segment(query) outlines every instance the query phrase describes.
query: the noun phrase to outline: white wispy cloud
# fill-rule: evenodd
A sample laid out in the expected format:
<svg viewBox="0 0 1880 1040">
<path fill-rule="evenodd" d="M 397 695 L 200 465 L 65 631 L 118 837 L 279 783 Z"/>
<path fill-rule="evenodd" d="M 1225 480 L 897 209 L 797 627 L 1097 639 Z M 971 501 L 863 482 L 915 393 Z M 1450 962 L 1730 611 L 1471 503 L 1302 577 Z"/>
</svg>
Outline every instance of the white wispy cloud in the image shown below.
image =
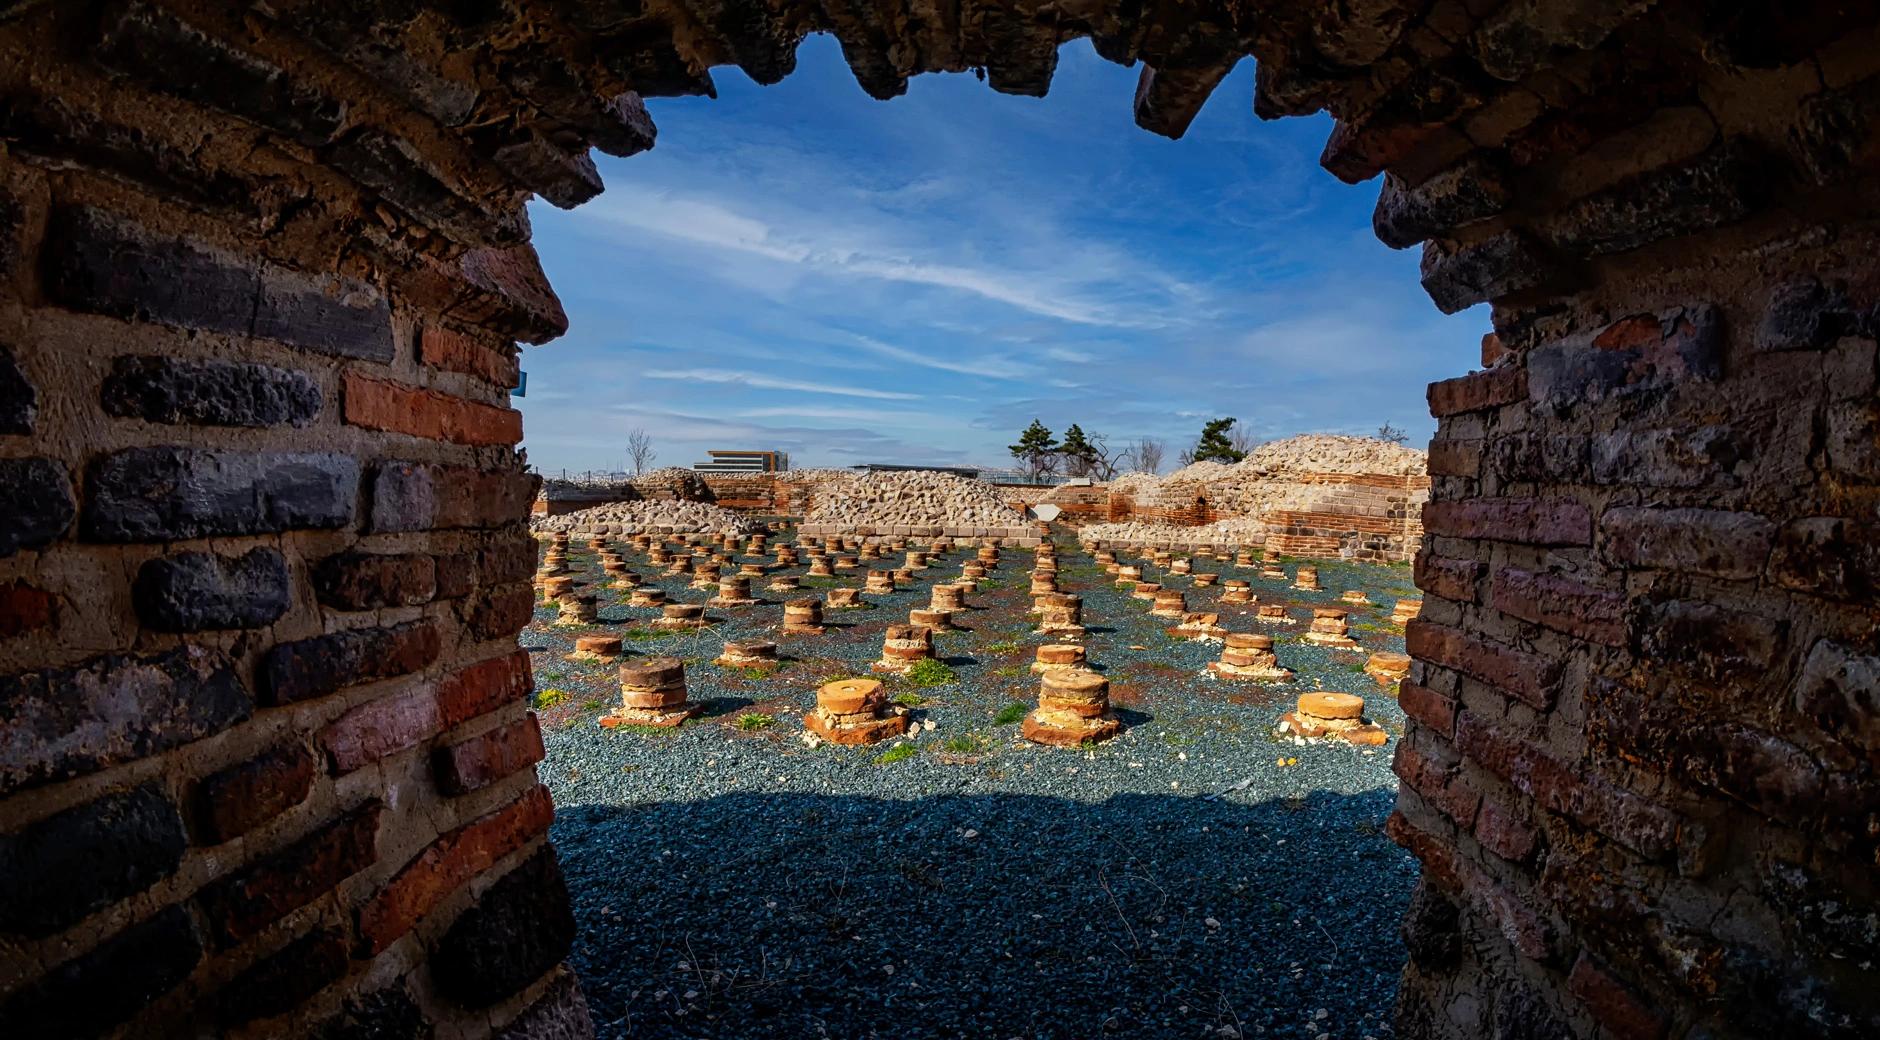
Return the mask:
<svg viewBox="0 0 1880 1040">
<path fill-rule="evenodd" d="M 784 378 L 752 372 L 708 368 L 646 370 L 640 373 L 643 378 L 720 384 L 730 384 L 754 388 L 886 400 L 917 400 L 920 395 L 915 394 Z"/>
<path fill-rule="evenodd" d="M 998 379 L 1018 379 L 1030 377 L 1034 371 L 1030 366 L 1004 358 L 988 357 L 955 360 L 938 354 L 913 350 L 886 343 L 871 337 L 856 335 L 852 338 L 856 344 L 876 354 L 908 364 L 967 375 Z"/>
</svg>

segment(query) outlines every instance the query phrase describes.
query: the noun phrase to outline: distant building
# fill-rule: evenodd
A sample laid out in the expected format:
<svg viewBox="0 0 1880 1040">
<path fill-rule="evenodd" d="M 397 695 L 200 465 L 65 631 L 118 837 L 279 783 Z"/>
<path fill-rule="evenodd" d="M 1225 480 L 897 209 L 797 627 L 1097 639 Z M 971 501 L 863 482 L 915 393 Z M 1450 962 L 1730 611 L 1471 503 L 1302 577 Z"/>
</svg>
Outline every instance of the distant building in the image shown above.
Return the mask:
<svg viewBox="0 0 1880 1040">
<path fill-rule="evenodd" d="M 695 463 L 692 468 L 695 472 L 714 473 L 762 473 L 783 471 L 788 468 L 788 459 L 784 453 L 771 451 L 717 450 L 708 450 L 709 461 Z"/>
<path fill-rule="evenodd" d="M 979 468 L 921 465 L 881 464 L 858 464 L 850 467 L 870 473 L 920 471 L 949 473 L 968 479 L 978 479 L 980 472 Z"/>
</svg>

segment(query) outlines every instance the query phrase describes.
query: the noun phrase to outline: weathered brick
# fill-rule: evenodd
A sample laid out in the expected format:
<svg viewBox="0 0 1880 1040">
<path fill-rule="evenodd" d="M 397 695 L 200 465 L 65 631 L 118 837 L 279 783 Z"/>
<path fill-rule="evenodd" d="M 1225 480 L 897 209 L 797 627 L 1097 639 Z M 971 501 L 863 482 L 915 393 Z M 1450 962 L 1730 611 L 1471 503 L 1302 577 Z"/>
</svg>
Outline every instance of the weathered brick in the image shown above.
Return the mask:
<svg viewBox="0 0 1880 1040">
<path fill-rule="evenodd" d="M 0 876 L 8 880 L 0 889 L 0 931 L 37 937 L 63 930 L 101 909 L 144 890 L 175 872 L 188 843 L 180 815 L 155 784 L 147 784 L 57 813 L 10 834 L 0 835 Z"/>
<path fill-rule="evenodd" d="M 489 659 L 452 673 L 439 683 L 437 695 L 441 716 L 446 729 L 513 703 L 528 700 L 534 687 L 529 656 L 526 652 L 518 651 L 507 655 Z"/>
<path fill-rule="evenodd" d="M 519 366 L 513 349 L 500 349 L 479 341 L 468 334 L 438 325 L 427 325 L 420 331 L 419 356 L 423 364 L 473 376 L 502 388 L 517 386 Z"/>
<path fill-rule="evenodd" d="M 1445 599 L 1472 604 L 1477 598 L 1477 582 L 1486 568 L 1477 561 L 1441 558 L 1434 556 L 1426 549 L 1418 553 L 1413 564 L 1414 581 L 1418 588 Z"/>
<path fill-rule="evenodd" d="M 1552 957 L 1552 930 L 1530 906 L 1476 864 L 1458 855 L 1449 843 L 1416 827 L 1398 810 L 1387 819 L 1386 835 L 1422 861 L 1425 879 L 1434 878 L 1441 886 L 1465 896 L 1480 907 L 1514 949 L 1529 959 L 1544 962 Z"/>
<path fill-rule="evenodd" d="M 1583 504 L 1567 501 L 1509 498 L 1479 498 L 1461 501 L 1425 503 L 1423 514 L 1424 528 L 1429 535 L 1484 539 L 1546 546 L 1589 545 L 1592 535 L 1591 513 Z"/>
<path fill-rule="evenodd" d="M 1465 831 L 1473 825 L 1482 797 L 1453 766 L 1446 766 L 1423 753 L 1406 741 L 1398 743 L 1392 762 L 1392 771 L 1411 789 Z"/>
<path fill-rule="evenodd" d="M 1460 919 L 1460 909 L 1438 885 L 1420 880 L 1412 891 L 1410 902 L 1400 925 L 1400 932 L 1411 964 L 1425 971 L 1445 970 L 1454 966 L 1462 950 L 1462 929 Z"/>
<path fill-rule="evenodd" d="M 1421 283 L 1436 306 L 1445 313 L 1456 313 L 1480 303 L 1489 302 L 1516 292 L 1545 285 L 1564 287 L 1568 275 L 1529 237 L 1518 231 L 1505 231 L 1477 243 L 1449 251 L 1434 242 L 1425 242 L 1421 265 Z"/>
<path fill-rule="evenodd" d="M 17 674 L 0 678 L 0 793 L 85 774 L 152 755 L 219 732 L 251 716 L 254 707 L 226 655 L 201 647 L 186 646 L 148 657 L 104 655 L 74 667 Z"/>
<path fill-rule="evenodd" d="M 540 480 L 535 475 L 517 470 L 480 471 L 475 469 L 408 462 L 382 462 L 373 472 L 369 529 L 376 533 L 404 532 L 437 529 L 501 527 L 527 518 Z"/>
<path fill-rule="evenodd" d="M 1829 406 L 1827 414 L 1826 453 L 1830 468 L 1841 476 L 1868 483 L 1880 482 L 1880 402 L 1870 401 L 1838 402 Z"/>
<path fill-rule="evenodd" d="M 1842 600 L 1870 602 L 1880 597 L 1880 525 L 1835 517 L 1811 517 L 1784 524 L 1776 533 L 1768 567 L 1768 578 L 1777 586 Z"/>
<path fill-rule="evenodd" d="M 16 638 L 27 634 L 49 630 L 56 626 L 59 600 L 55 594 L 24 581 L 12 581 L 0 584 L 0 640 Z"/>
<path fill-rule="evenodd" d="M 530 577 L 536 566 L 539 546 L 525 530 L 517 529 L 510 533 L 497 536 L 479 554 L 479 572 L 481 583 L 498 584 L 522 581 Z"/>
<path fill-rule="evenodd" d="M 1600 520 L 1603 547 L 1608 558 L 1619 565 L 1662 569 L 1721 578 L 1747 579 L 1760 575 L 1769 557 L 1774 535 L 1774 525 L 1759 515 L 1714 510 L 1639 508 L 1609 509 Z"/>
<path fill-rule="evenodd" d="M 1643 604 L 1634 614 L 1637 650 L 1658 668 L 1669 668 L 1684 677 L 1713 685 L 1752 685 L 1762 678 L 1773 662 L 1784 637 L 1787 622 L 1702 601 L 1676 600 Z"/>
<path fill-rule="evenodd" d="M 417 145 L 379 129 L 365 127 L 337 142 L 326 154 L 326 162 L 417 222 L 456 241 L 471 245 L 504 246 L 523 242 L 528 237 L 528 223 L 520 210 L 509 207 L 488 207 L 464 196 L 445 171 L 431 161 Z"/>
<path fill-rule="evenodd" d="M 238 557 L 222 557 L 211 553 L 189 552 L 144 562 L 131 589 L 133 602 L 142 625 L 155 631 L 186 633 L 217 629 L 265 627 L 284 615 L 292 603 L 291 579 L 284 556 L 273 548 L 256 548 Z"/>
<path fill-rule="evenodd" d="M 567 317 L 546 276 L 534 249 L 526 244 L 509 248 L 484 248 L 467 251 L 458 262 L 458 275 L 467 291 L 445 312 L 453 319 L 533 344 L 544 343 L 567 332 Z"/>
<path fill-rule="evenodd" d="M 1556 247 L 1579 256 L 1597 256 L 1633 250 L 1664 239 L 1734 223 L 1746 217 L 1762 200 L 1769 174 L 1753 154 L 1736 140 L 1719 145 L 1692 160 L 1637 174 L 1558 210 L 1544 222 L 1544 233 Z"/>
<path fill-rule="evenodd" d="M 587 144 L 581 143 L 579 152 L 572 152 L 555 144 L 540 134 L 524 132 L 519 138 L 494 149 L 490 154 L 491 160 L 520 183 L 525 184 L 542 199 L 559 208 L 570 209 L 590 200 L 602 191 L 603 183 L 594 162 L 587 154 Z"/>
<path fill-rule="evenodd" d="M 384 554 L 348 552 L 326 558 L 314 569 L 314 586 L 322 603 L 343 610 L 364 610 L 398 606 L 414 606 L 429 602 L 437 592 L 437 567 L 431 556 L 422 553 Z"/>
<path fill-rule="evenodd" d="M 351 525 L 357 511 L 359 487 L 359 464 L 353 456 L 327 453 L 254 453 L 171 447 L 145 447 L 125 450 L 100 459 L 90 468 L 82 530 L 87 539 L 110 542 L 165 541 L 212 536 L 275 533 L 288 530 L 336 528 Z"/>
<path fill-rule="evenodd" d="M 442 641 L 434 621 L 425 620 L 391 627 L 350 629 L 276 646 L 267 654 L 262 667 L 264 695 L 269 706 L 280 706 L 327 695 L 347 687 L 419 671 L 437 659 Z"/>
<path fill-rule="evenodd" d="M 1471 478 L 1478 476 L 1483 450 L 1483 442 L 1479 439 L 1438 438 L 1430 442 L 1427 459 L 1427 471 L 1432 476 L 1453 476 Z"/>
<path fill-rule="evenodd" d="M 1537 834 L 1521 815 L 1492 798 L 1484 797 L 1475 818 L 1474 834 L 1478 841 L 1492 853 L 1512 863 L 1523 863 L 1533 854 L 1538 842 Z"/>
<path fill-rule="evenodd" d="M 141 2 L 125 3 L 106 24 L 93 56 L 107 67 L 171 95 L 231 113 L 309 145 L 324 143 L 339 129 L 345 119 L 345 104 L 251 54 L 235 49 L 171 15 Z"/>
<path fill-rule="evenodd" d="M 1646 857 L 1659 858 L 1675 852 L 1679 821 L 1673 813 L 1555 758 L 1523 739 L 1502 733 L 1472 713 L 1464 711 L 1458 717 L 1456 744 L 1464 755 L 1536 801 L 1541 807 L 1603 834 Z"/>
<path fill-rule="evenodd" d="M 1725 426 L 1707 426 L 1690 429 L 1614 431 L 1592 439 L 1592 472 L 1595 483 L 1636 487 L 1695 488 L 1735 480 L 1731 470 L 1749 454 L 1738 433 Z"/>
<path fill-rule="evenodd" d="M 389 306 L 379 292 L 359 282 L 305 275 L 224 252 L 200 242 L 152 233 L 123 219 L 88 207 L 68 207 L 54 213 L 42 255 L 47 295 L 69 309 L 190 329 L 272 339 L 319 354 L 388 362 L 393 356 Z"/>
<path fill-rule="evenodd" d="M 405 983 L 400 982 L 347 999 L 342 1009 L 317 1027 L 312 1034 L 317 1040 L 428 1040 L 434 1033 L 434 1026 L 411 996 Z"/>
<path fill-rule="evenodd" d="M 396 874 L 394 878 L 360 910 L 358 931 L 365 955 L 375 955 L 408 932 L 437 902 L 472 878 L 482 874 L 504 856 L 546 832 L 554 814 L 547 790 L 537 785 L 513 803 L 442 835 Z"/>
<path fill-rule="evenodd" d="M 541 761 L 545 754 L 537 717 L 529 712 L 520 720 L 434 752 L 433 765 L 440 789 L 449 795 L 456 796 L 480 789 Z"/>
<path fill-rule="evenodd" d="M 275 747 L 247 761 L 226 768 L 205 778 L 195 790 L 196 819 L 207 843 L 220 844 L 240 836 L 302 803 L 311 791 L 316 765 L 313 754 L 303 745 L 296 743 Z"/>
<path fill-rule="evenodd" d="M 1406 715 L 1429 728 L 1446 739 L 1453 739 L 1457 703 L 1452 699 L 1406 679 L 1399 683 L 1398 696 L 1399 702 Z"/>
<path fill-rule="evenodd" d="M 514 634 L 527 625 L 533 617 L 534 598 L 527 584 L 488 589 L 472 602 L 465 621 L 465 630 L 476 640 L 494 639 Z"/>
<path fill-rule="evenodd" d="M 321 731 L 318 740 L 327 757 L 330 770 L 335 776 L 347 773 L 423 742 L 442 728 L 435 691 L 430 686 L 423 686 L 360 704 L 341 716 Z"/>
<path fill-rule="evenodd" d="M 345 975 L 351 961 L 346 936 L 336 929 L 321 929 L 299 937 L 242 971 L 216 995 L 217 1020 L 227 1027 L 288 1012 Z"/>
<path fill-rule="evenodd" d="M 1842 337 L 1857 333 L 1861 325 L 1861 317 L 1840 286 L 1825 286 L 1819 279 L 1806 278 L 1777 286 L 1771 293 L 1754 337 L 1755 349 L 1764 352 L 1826 349 Z"/>
<path fill-rule="evenodd" d="M 468 595 L 478 587 L 478 554 L 471 552 L 440 554 L 434 557 L 435 599 L 456 599 Z M 513 579 L 493 579 L 491 580 L 517 580 Z"/>
<path fill-rule="evenodd" d="M 1484 640 L 1459 630 L 1417 618 L 1406 625 L 1406 649 L 1413 657 L 1456 670 L 1494 687 L 1498 690 L 1539 710 L 1547 710 L 1552 706 L 1559 682 L 1560 662 Z"/>
<path fill-rule="evenodd" d="M 1715 306 L 1705 304 L 1629 316 L 1595 331 L 1577 334 L 1528 351 L 1528 383 L 1531 400 L 1559 411 L 1579 404 L 1661 390 L 1689 380 L 1714 381 L 1721 378 L 1724 341 L 1721 316 Z"/>
<path fill-rule="evenodd" d="M 76 510 L 71 484 L 64 466 L 56 460 L 44 458 L 0 458 L 0 486 L 8 490 L 0 505 L 0 560 L 13 555 L 23 549 L 38 549 L 58 539 L 70 526 Z"/>
<path fill-rule="evenodd" d="M 573 972 L 563 971 L 536 1000 L 496 1036 L 496 1040 L 572 1040 L 593 1035 L 596 1031 L 579 985 Z"/>
<path fill-rule="evenodd" d="M 1795 685 L 1794 706 L 1822 732 L 1868 755 L 1880 754 L 1880 656 L 1863 654 L 1846 645 L 1823 638 L 1812 646 Z"/>
<path fill-rule="evenodd" d="M 447 930 L 432 950 L 431 971 L 443 994 L 469 1007 L 485 1007 L 515 994 L 559 964 L 571 949 L 576 926 L 554 849 L 546 845 L 488 888 Z"/>
<path fill-rule="evenodd" d="M 1588 954 L 1581 952 L 1566 980 L 1568 991 L 1581 1001 L 1613 1040 L 1660 1040 L 1667 1031 L 1668 1021 L 1661 1012 L 1594 962 Z"/>
<path fill-rule="evenodd" d="M 1597 588 L 1559 575 L 1538 573 L 1504 566 L 1494 573 L 1490 586 L 1492 607 L 1503 613 L 1577 637 L 1610 646 L 1622 646 L 1625 642 L 1624 610 L 1626 601 L 1622 593 Z"/>
<path fill-rule="evenodd" d="M 1515 433 L 1494 437 L 1489 444 L 1490 467 L 1506 481 L 1559 484 L 1585 483 L 1589 473 L 1589 440 L 1585 436 L 1535 433 Z"/>
<path fill-rule="evenodd" d="M 1507 205 L 1508 191 L 1501 169 L 1480 158 L 1468 160 L 1437 173 L 1414 186 L 1393 174 L 1386 174 L 1373 215 L 1373 227 L 1378 239 L 1392 248 L 1403 249 L 1443 233 L 1496 215 Z"/>
<path fill-rule="evenodd" d="M 0 435 L 32 434 L 37 414 L 37 392 L 19 366 L 10 350 L 0 347 Z"/>
<path fill-rule="evenodd" d="M 1510 353 L 1504 344 L 1499 334 L 1494 332 L 1484 333 L 1480 342 L 1480 350 L 1479 361 L 1482 368 L 1490 368 L 1494 366 Z"/>
<path fill-rule="evenodd" d="M 437 391 L 407 386 L 349 371 L 345 376 L 344 411 L 346 423 L 366 428 L 467 445 L 511 445 L 522 439 L 521 414 L 512 409 L 467 400 Z"/>
<path fill-rule="evenodd" d="M 1440 419 L 1466 413 L 1485 410 L 1525 400 L 1528 392 L 1526 371 L 1520 367 L 1503 366 L 1428 384 L 1427 397 L 1431 415 Z"/>
<path fill-rule="evenodd" d="M 101 402 L 107 414 L 158 423 L 244 427 L 304 426 L 319 415 L 324 400 L 317 384 L 304 373 L 258 363 L 203 361 L 141 356 L 117 358 L 101 392 Z"/>
<path fill-rule="evenodd" d="M 198 902 L 219 946 L 232 946 L 254 935 L 268 925 L 329 892 L 347 878 L 373 864 L 377 858 L 377 832 L 384 805 L 374 800 L 354 809 L 284 849 L 211 883 L 198 894 Z"/>
<path fill-rule="evenodd" d="M 183 906 L 171 906 L 103 941 L 91 951 L 58 966 L 0 1003 L 0 1018 L 15 1035 L 26 1037 L 81 1037 L 101 1034 L 146 1008 L 188 978 L 202 957 L 202 942 L 194 920 Z"/>
</svg>

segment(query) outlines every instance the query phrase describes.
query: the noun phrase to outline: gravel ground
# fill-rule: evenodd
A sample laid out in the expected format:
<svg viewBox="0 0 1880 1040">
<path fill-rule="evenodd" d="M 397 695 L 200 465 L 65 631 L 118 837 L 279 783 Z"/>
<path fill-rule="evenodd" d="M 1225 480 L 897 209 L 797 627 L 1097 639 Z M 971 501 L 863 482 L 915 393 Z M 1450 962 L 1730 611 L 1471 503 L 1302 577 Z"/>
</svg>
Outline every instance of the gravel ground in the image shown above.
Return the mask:
<svg viewBox="0 0 1880 1040">
<path fill-rule="evenodd" d="M 1218 607 L 1219 587 L 1189 591 L 1189 609 L 1219 610 L 1228 630 L 1269 631 L 1296 680 L 1280 686 L 1216 682 L 1201 670 L 1220 644 L 1179 642 L 1067 541 L 1060 555 L 1060 585 L 1083 596 L 1090 660 L 1109 675 L 1124 734 L 1089 751 L 1028 746 L 999 710 L 1036 698 L 1026 593 L 1031 554 L 1010 550 L 956 633 L 936 637 L 956 682 L 922 689 L 897 679 L 890 690 L 920 699 L 910 751 L 803 745 L 801 719 L 821 681 L 865 671 L 880 649 L 883 627 L 928 601 L 928 581 L 854 612 L 830 612 L 824 637 L 776 637 L 784 594 L 753 589 L 768 605 L 710 612 L 716 626 L 700 634 L 632 639 L 633 624 L 658 610 L 605 606 L 600 627 L 629 633 L 631 651 L 686 657 L 691 695 L 707 712 L 676 732 L 603 731 L 594 721 L 617 697 L 611 667 L 564 661 L 574 636 L 544 608 L 528 633 L 549 755 L 541 770 L 561 809 L 554 831 L 582 927 L 573 959 L 603 1037 L 1385 1037 L 1403 951 L 1396 930 L 1417 866 L 1380 833 L 1395 792 L 1390 750 L 1300 744 L 1271 734 L 1296 694 L 1324 688 L 1360 693 L 1394 744 L 1404 722 L 1393 696 L 1360 671 L 1365 654 L 1300 643 L 1311 608 L 1357 587 L 1376 602 L 1351 614 L 1353 636 L 1368 650 L 1402 650 L 1402 633 L 1387 622 L 1394 599 L 1414 595 L 1407 568 L 1319 561 L 1323 593 L 1302 593 L 1217 560 L 1195 566 L 1249 580 L 1263 602 L 1286 601 L 1300 624 L 1267 629 L 1252 622 L 1253 608 Z M 724 639 L 777 638 L 788 662 L 765 678 L 710 665 Z M 921 577 L 952 578 L 970 552 L 954 552 Z M 708 595 L 662 578 L 670 599 L 698 602 Z M 570 562 L 580 572 L 597 571 L 592 555 L 577 547 Z"/>
</svg>

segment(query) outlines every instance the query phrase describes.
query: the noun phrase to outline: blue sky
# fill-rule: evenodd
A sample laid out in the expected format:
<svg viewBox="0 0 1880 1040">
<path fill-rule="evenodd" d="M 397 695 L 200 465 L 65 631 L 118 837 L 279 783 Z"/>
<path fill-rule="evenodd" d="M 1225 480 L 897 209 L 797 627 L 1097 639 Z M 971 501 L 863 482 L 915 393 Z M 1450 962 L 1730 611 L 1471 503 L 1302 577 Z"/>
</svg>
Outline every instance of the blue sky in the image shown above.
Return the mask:
<svg viewBox="0 0 1880 1040">
<path fill-rule="evenodd" d="M 708 448 L 786 449 L 797 466 L 885 462 L 1010 464 L 1006 447 L 1035 415 L 1058 433 L 1074 421 L 1119 443 L 1150 435 L 1166 442 L 1170 461 L 1210 416 L 1233 415 L 1262 440 L 1304 432 L 1368 433 L 1389 421 L 1421 445 L 1434 428 L 1424 406 L 1424 384 L 1469 370 L 1477 358 L 1486 309 L 1443 317 L 1417 286 L 1417 251 L 1389 251 L 1369 231 L 1377 183 L 1346 187 L 1315 163 L 1331 124 L 1323 117 L 1262 123 L 1251 114 L 1252 61 L 1244 62 L 1219 88 L 1180 142 L 1137 129 L 1130 114 L 1137 72 L 1100 60 L 1082 40 L 1065 46 L 1049 98 L 1001 96 L 970 75 L 917 77 L 906 96 L 880 103 L 862 93 L 827 36 L 804 43 L 795 75 L 762 89 L 734 69 L 715 70 L 719 99 L 653 99 L 658 147 L 626 161 L 597 156 L 608 190 L 574 212 L 532 204 L 535 243 L 572 321 L 566 337 L 526 351 L 525 448 L 543 471 L 623 468 L 628 431 L 646 428 L 664 465 L 690 465 Z"/>
</svg>

